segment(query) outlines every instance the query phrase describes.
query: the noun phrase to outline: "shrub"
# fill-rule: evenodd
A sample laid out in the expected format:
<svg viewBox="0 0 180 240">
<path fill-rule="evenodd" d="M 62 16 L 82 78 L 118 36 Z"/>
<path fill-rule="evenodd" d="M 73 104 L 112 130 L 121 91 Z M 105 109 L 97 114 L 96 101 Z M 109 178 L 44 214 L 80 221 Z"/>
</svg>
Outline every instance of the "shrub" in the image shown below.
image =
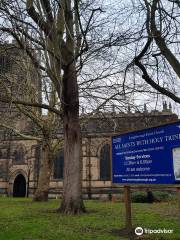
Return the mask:
<svg viewBox="0 0 180 240">
<path fill-rule="evenodd" d="M 139 203 L 147 203 L 147 194 L 144 192 L 134 192 L 133 194 L 132 192 L 131 198 L 132 202 Z"/>
<path fill-rule="evenodd" d="M 151 191 L 149 192 L 143 192 L 139 191 L 141 192 L 134 192 L 131 194 L 131 198 L 132 202 L 139 203 L 145 203 L 160 202 L 173 200 L 175 197 L 175 196 L 167 192 L 161 191 L 153 191 L 151 196 Z"/>
<path fill-rule="evenodd" d="M 173 198 L 172 194 L 171 194 L 167 192 L 166 192 L 157 191 L 153 192 L 155 199 L 155 201 L 161 202 L 162 201 L 168 201 L 173 199 Z"/>
</svg>

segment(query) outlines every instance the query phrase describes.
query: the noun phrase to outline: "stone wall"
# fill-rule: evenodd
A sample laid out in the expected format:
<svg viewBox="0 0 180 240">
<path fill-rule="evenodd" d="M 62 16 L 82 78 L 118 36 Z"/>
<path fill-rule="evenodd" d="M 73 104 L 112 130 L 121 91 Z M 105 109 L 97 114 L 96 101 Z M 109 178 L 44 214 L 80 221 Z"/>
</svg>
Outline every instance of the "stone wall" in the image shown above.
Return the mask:
<svg viewBox="0 0 180 240">
<path fill-rule="evenodd" d="M 100 154 L 102 147 L 106 144 L 110 144 L 112 134 L 117 134 L 129 131 L 140 129 L 147 127 L 164 124 L 178 120 L 177 115 L 166 112 L 162 112 L 161 114 L 157 113 L 153 114 L 124 114 L 114 115 L 112 119 L 93 116 L 89 121 L 94 123 L 90 127 L 86 128 L 86 131 L 83 131 L 82 148 L 83 157 L 82 180 L 84 197 L 96 197 L 113 192 L 118 192 L 119 190 L 112 186 L 110 179 L 104 181 L 100 179 Z M 39 146 L 36 141 L 17 139 L 1 141 L 0 146 L 0 194 L 11 195 L 13 194 L 13 184 L 15 179 L 18 174 L 22 174 L 26 178 L 27 187 L 29 184 L 29 192 L 30 196 L 33 194 L 37 185 L 38 173 L 40 158 Z M 63 185 L 62 180 L 53 179 L 53 174 L 52 172 L 49 197 L 59 197 L 61 194 Z M 97 122 L 98 127 L 94 126 Z M 114 121 L 116 127 L 114 129 Z M 97 130 L 101 128 L 101 132 Z"/>
</svg>

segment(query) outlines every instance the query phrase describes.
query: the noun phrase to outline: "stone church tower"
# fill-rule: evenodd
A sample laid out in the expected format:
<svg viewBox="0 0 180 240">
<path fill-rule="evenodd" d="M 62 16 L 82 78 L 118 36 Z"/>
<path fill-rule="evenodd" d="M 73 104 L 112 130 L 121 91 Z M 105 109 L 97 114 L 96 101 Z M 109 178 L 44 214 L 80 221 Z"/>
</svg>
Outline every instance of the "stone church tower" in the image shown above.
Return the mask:
<svg viewBox="0 0 180 240">
<path fill-rule="evenodd" d="M 30 101 L 35 100 L 41 101 L 41 84 L 40 77 L 37 72 L 34 68 L 30 60 L 24 50 L 19 49 L 16 43 L 12 42 L 13 43 L 0 43 L 0 99 L 2 100 L 0 106 L 1 121 L 0 122 L 5 121 L 10 121 L 11 127 L 13 122 L 15 127 L 21 131 L 27 129 L 28 120 L 20 112 L 16 106 L 10 101 L 13 100 Z M 8 99 L 8 103 L 4 102 Z"/>
<path fill-rule="evenodd" d="M 23 139 L 15 135 L 13 131 L 1 126 L 4 124 L 18 130 L 23 133 L 27 133 L 31 132 L 34 127 L 32 121 L 19 111 L 18 106 L 12 103 L 11 100 L 31 101 L 35 100 L 41 101 L 41 83 L 39 75 L 35 70 L 29 59 L 24 51 L 18 48 L 15 42 L 10 43 L 0 43 L 0 113 L 0 183 L 1 181 L 0 193 L 5 191 L 1 189 L 8 189 L 13 192 L 13 186 L 11 186 L 11 179 L 13 178 L 13 182 L 14 184 L 14 179 L 12 175 L 17 172 L 20 167 L 24 174 L 22 175 L 26 183 L 25 190 L 27 186 L 27 182 L 24 176 L 29 174 L 31 166 L 31 160 L 26 160 L 31 158 L 33 152 L 35 151 L 33 142 L 23 141 Z M 19 181 L 23 179 L 20 176 Z M 29 147 L 25 147 L 27 143 Z"/>
</svg>

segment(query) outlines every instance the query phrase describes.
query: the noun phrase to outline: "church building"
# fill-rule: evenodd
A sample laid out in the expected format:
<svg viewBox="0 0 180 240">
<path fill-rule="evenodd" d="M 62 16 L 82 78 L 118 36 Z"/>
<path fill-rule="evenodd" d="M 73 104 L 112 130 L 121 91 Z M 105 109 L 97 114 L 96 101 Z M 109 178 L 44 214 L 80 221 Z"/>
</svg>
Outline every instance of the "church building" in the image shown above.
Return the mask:
<svg viewBox="0 0 180 240">
<path fill-rule="evenodd" d="M 99 112 L 90 116 L 82 113 L 80 117 L 83 123 L 81 127 L 82 135 L 82 153 L 83 158 L 82 177 L 83 193 L 84 197 L 89 198 L 99 197 L 103 195 L 117 192 L 116 187 L 112 186 L 111 177 L 111 167 L 110 150 L 111 136 L 114 134 L 119 134 L 126 132 L 173 122 L 178 120 L 178 116 L 172 112 L 171 105 L 167 106 L 164 102 L 162 111 L 154 111 L 148 112 L 145 106 L 144 112 L 133 112 L 129 109 L 126 113 L 118 112 L 113 109 L 109 111 Z M 8 131 L 1 126 L 0 129 L 0 195 L 19 197 L 32 196 L 37 186 L 40 165 L 41 147 L 38 141 L 34 140 L 26 140 L 22 137 Z M 23 65 L 21 60 L 24 53 L 18 53 L 13 44 L 8 44 L 5 52 L 4 45 L 0 47 L 0 98 L 3 99 L 4 93 L 2 83 L 5 79 L 8 88 L 8 79 L 16 84 L 17 79 L 23 81 L 28 78 L 32 78 L 32 82 L 34 81 L 35 89 L 41 89 L 40 80 L 39 82 L 33 80 L 38 78 L 38 74 L 30 67 L 31 74 L 27 74 L 26 69 L 22 66 L 27 66 L 28 61 Z M 10 107 L 9 103 L 0 102 L 0 112 L 1 118 L 0 123 L 3 123 L 3 119 L 15 124 L 14 126 L 26 133 L 31 132 L 33 128 L 32 123 L 17 110 L 16 107 Z M 62 146 L 57 153 L 54 159 L 53 171 L 52 172 L 49 193 L 49 197 L 57 198 L 61 196 L 63 183 L 63 171 L 64 159 Z M 16 92 L 18 87 L 19 96 L 24 89 L 20 89 L 22 85 L 17 84 L 13 86 Z M 38 90 L 35 98 L 41 100 Z M 11 80 L 16 78 L 16 82 Z M 62 135 L 62 131 L 58 134 Z"/>
</svg>

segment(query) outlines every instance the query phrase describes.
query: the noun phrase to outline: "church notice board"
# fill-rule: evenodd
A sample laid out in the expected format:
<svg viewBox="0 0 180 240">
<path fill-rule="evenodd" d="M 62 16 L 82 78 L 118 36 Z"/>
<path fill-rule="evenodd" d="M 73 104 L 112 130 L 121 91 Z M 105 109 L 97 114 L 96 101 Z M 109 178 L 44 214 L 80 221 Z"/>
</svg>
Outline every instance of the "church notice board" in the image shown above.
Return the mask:
<svg viewBox="0 0 180 240">
<path fill-rule="evenodd" d="M 123 134 L 114 136 L 112 138 L 112 182 L 115 184 L 121 184 L 125 185 L 132 184 L 176 184 L 180 183 L 180 122 L 176 122 L 160 126 Z"/>
</svg>

